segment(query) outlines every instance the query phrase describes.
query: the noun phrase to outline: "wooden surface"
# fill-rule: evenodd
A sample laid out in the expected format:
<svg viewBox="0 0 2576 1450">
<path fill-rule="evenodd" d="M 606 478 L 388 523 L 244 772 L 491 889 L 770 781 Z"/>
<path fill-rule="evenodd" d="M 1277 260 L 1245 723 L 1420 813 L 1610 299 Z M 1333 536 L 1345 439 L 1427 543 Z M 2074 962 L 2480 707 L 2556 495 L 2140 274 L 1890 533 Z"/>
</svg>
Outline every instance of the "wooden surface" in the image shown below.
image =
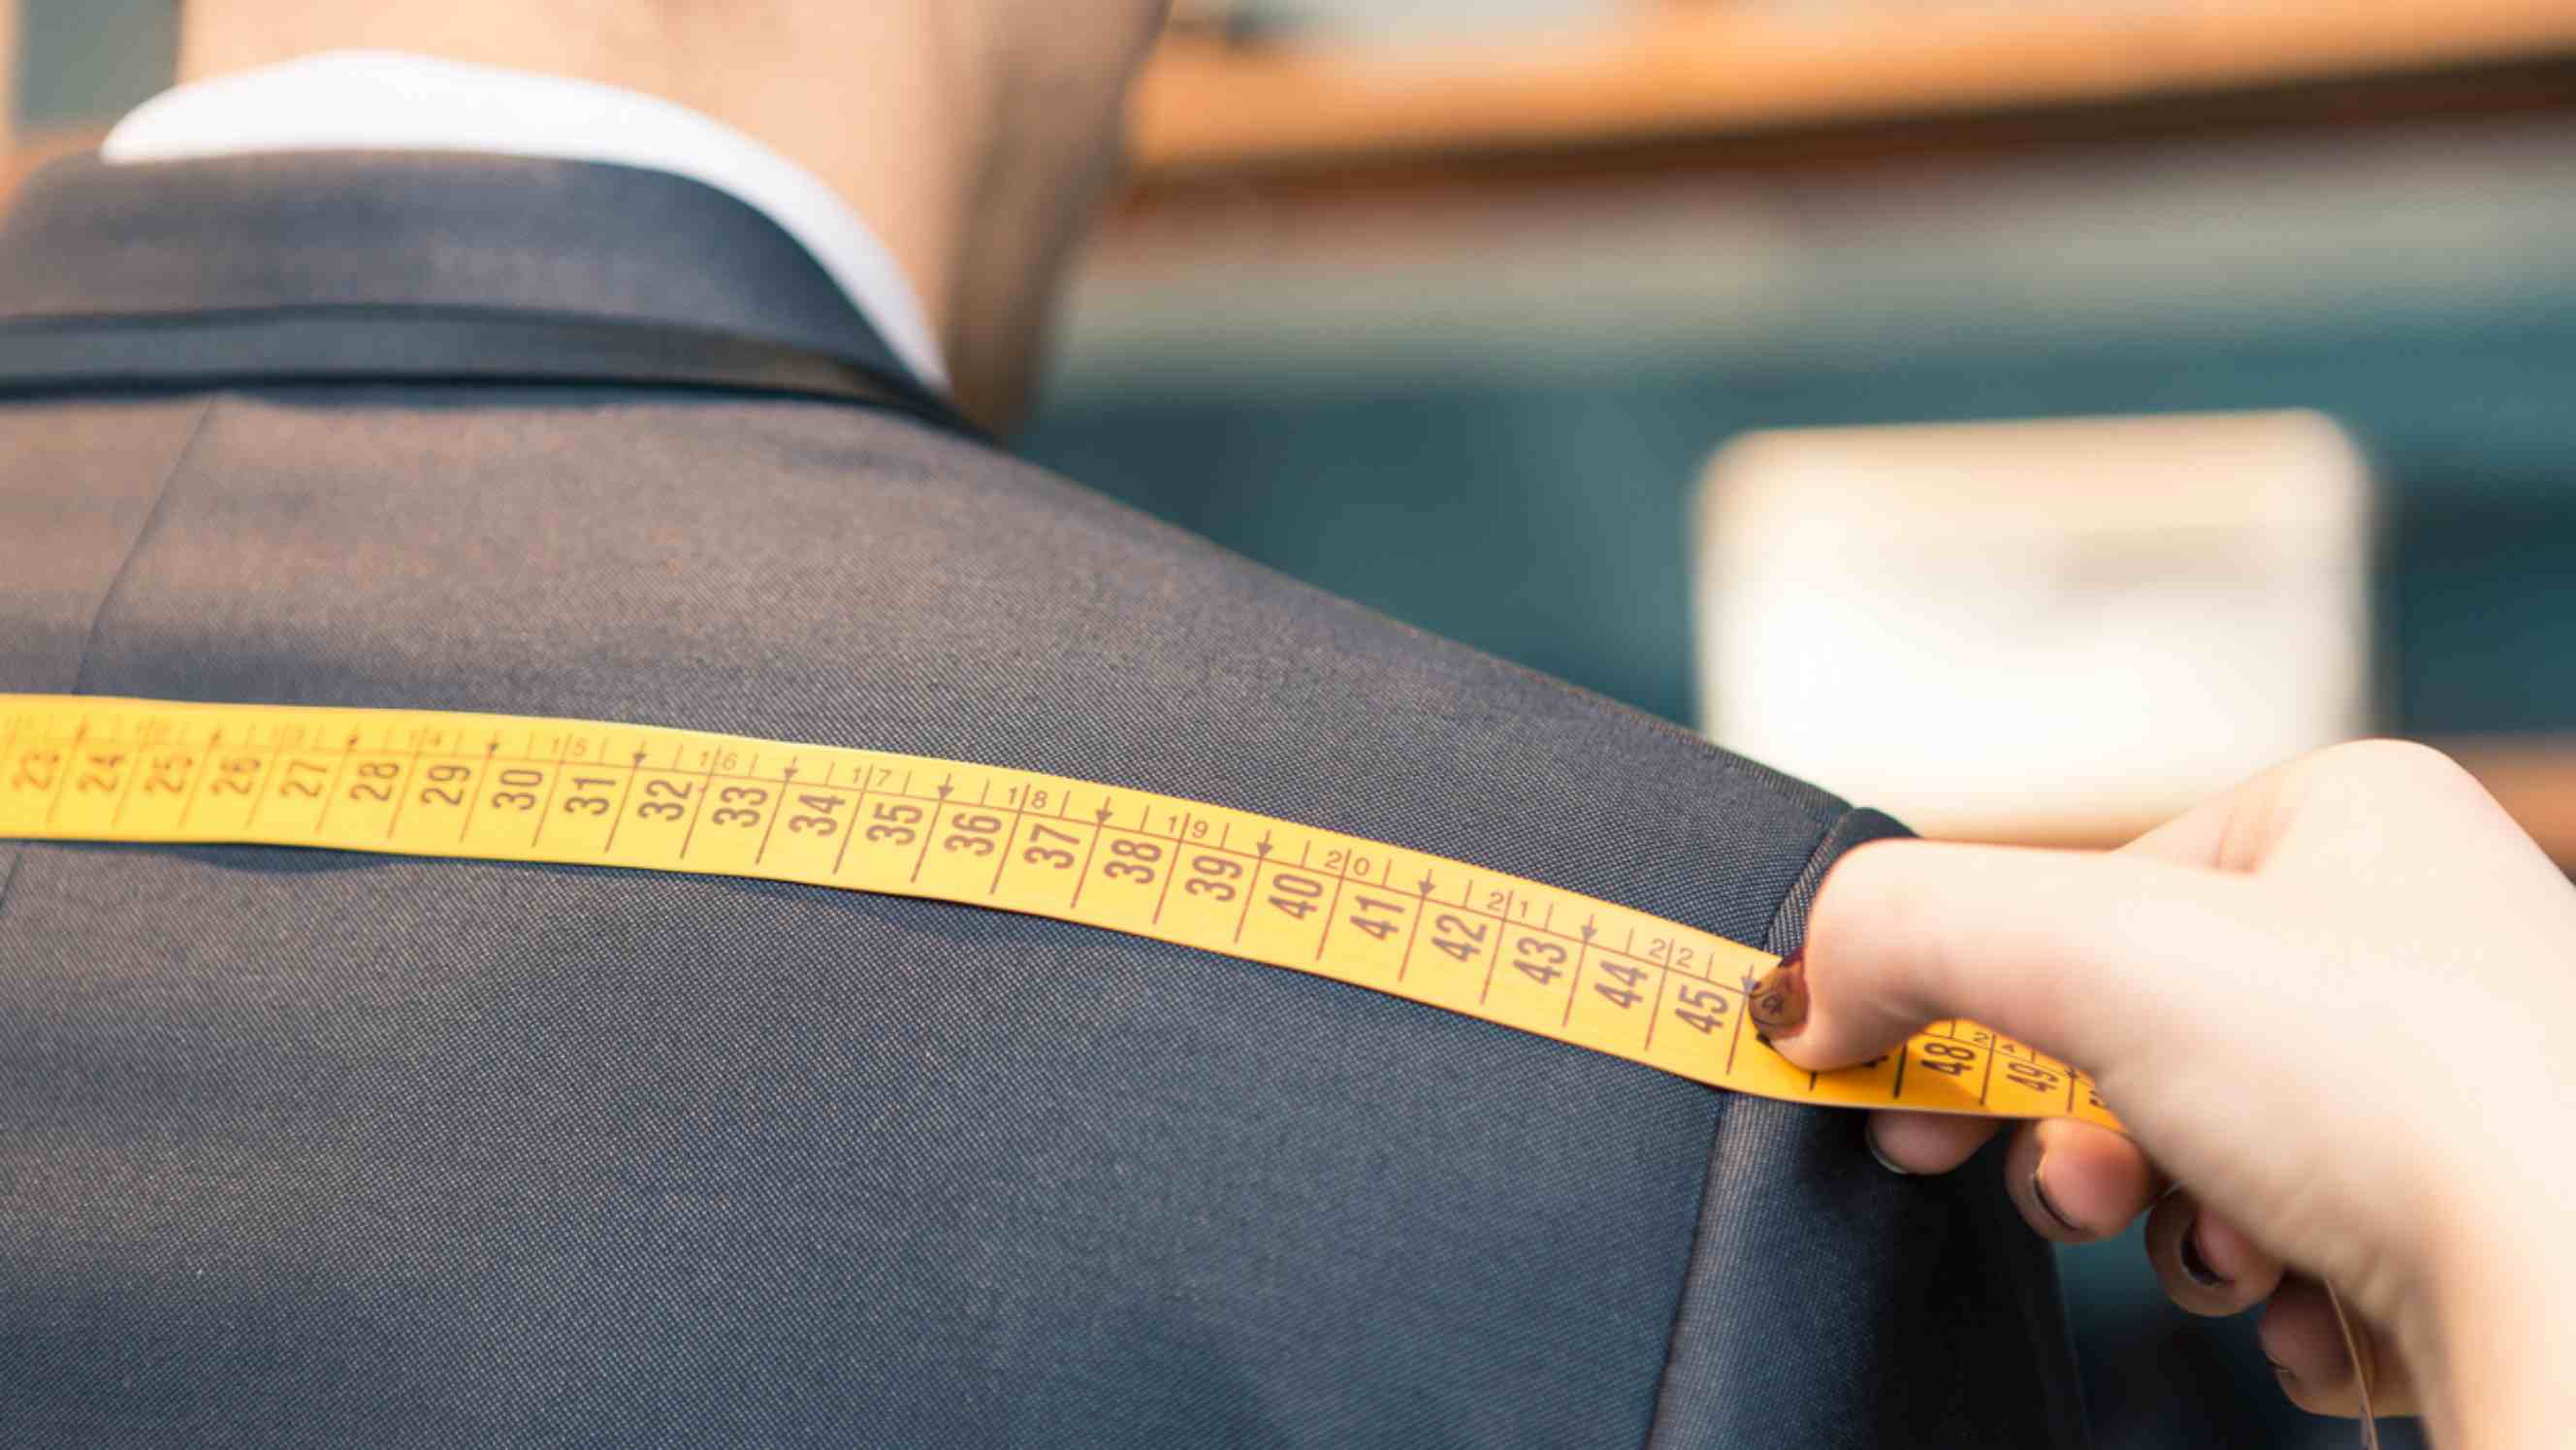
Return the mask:
<svg viewBox="0 0 2576 1450">
<path fill-rule="evenodd" d="M 2519 0 L 2242 0 L 2223 6 L 2177 0 L 2070 8 L 2051 5 L 1926 6 L 1902 21 L 1802 18 L 1784 6 L 1736 7 L 1712 3 L 1649 9 L 1588 32 L 1407 50 L 1288 44 L 1232 48 L 1200 35 L 1177 35 L 1149 67 L 1134 110 L 1135 149 L 1146 176 L 1391 157 L 1532 150 L 1807 127 L 1840 122 L 2111 103 L 2576 56 L 2576 5 Z"/>
<path fill-rule="evenodd" d="M 2359 124 L 2390 110 L 2449 113 L 2502 106 L 2576 108 L 2576 2 L 2550 0 L 2134 0 L 2103 6 L 1927 4 L 1901 20 L 1800 17 L 1791 6 L 1707 1 L 1646 6 L 1587 31 L 1406 47 L 1313 41 L 1229 47 L 1202 31 L 1175 33 L 1148 66 L 1132 110 L 1135 155 L 1145 188 L 1186 178 L 1284 171 L 1329 173 L 1475 158 L 1600 154 L 1644 145 L 1659 169 L 1709 160 L 1672 144 L 1859 130 L 1869 153 L 1937 148 L 1959 124 L 2079 109 L 2163 104 L 2166 124 L 2180 100 L 2205 100 L 2180 119 L 2204 132 L 2278 123 L 2281 114 Z M 95 127 L 11 138 L 0 116 L 0 196 L 37 161 L 96 142 Z M 17 0 L 0 0 L 0 90 L 14 81 Z M 1750 149 L 1805 169 L 1835 158 L 1810 140 Z M 2287 103 L 2248 107 L 2247 99 L 2287 91 Z"/>
<path fill-rule="evenodd" d="M 2447 742 L 2445 747 L 2492 791 L 2503 805 L 2561 866 L 2576 872 L 2576 737 L 2534 737 Z"/>
<path fill-rule="evenodd" d="M 2576 874 L 2576 736 L 2544 737 L 2483 737 L 2431 742 L 2449 753 L 2482 782 L 2561 867 Z M 1946 828 L 1927 832 L 1944 838 L 2076 849 L 2109 849 L 2134 838 L 2160 822 L 2146 819 L 2117 819 L 2070 810 L 2062 815 L 1947 823 Z"/>
</svg>

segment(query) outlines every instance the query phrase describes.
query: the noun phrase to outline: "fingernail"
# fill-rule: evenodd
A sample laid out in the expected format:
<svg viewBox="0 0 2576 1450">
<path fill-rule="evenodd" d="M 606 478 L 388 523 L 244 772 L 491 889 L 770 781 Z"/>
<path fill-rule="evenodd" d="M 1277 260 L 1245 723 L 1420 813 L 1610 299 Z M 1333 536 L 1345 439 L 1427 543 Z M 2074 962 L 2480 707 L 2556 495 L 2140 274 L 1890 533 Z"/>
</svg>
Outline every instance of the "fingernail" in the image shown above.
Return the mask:
<svg viewBox="0 0 2576 1450">
<path fill-rule="evenodd" d="M 1912 1171 L 1895 1162 L 1882 1150 L 1873 1128 L 1864 1128 L 1864 1142 L 1870 1156 L 1883 1168 L 1890 1173 L 1899 1176 L 1914 1176 Z"/>
<path fill-rule="evenodd" d="M 2288 1367 L 2277 1361 L 2271 1360 L 2266 1356 L 2265 1361 L 2279 1379 L 2286 1384 L 2294 1383 L 2298 1380 L 2296 1374 Z"/>
<path fill-rule="evenodd" d="M 1792 954 L 1748 987 L 1748 1012 L 1753 1022 L 1770 1041 L 1786 1040 L 1798 1034 L 1805 1027 L 1809 1006 L 1801 951 Z"/>
<path fill-rule="evenodd" d="M 2195 1284 L 2208 1289 L 2218 1289 L 2227 1286 L 2231 1280 L 2216 1271 L 2208 1262 L 2197 1241 L 2198 1220 L 2196 1216 L 2179 1241 L 2177 1258 L 2184 1272 Z"/>
<path fill-rule="evenodd" d="M 2091 1231 L 2071 1219 L 2055 1204 L 2046 1191 L 2043 1179 L 2044 1159 L 2041 1165 L 2035 1168 L 2029 1181 L 2030 1194 L 2039 1207 L 2053 1220 L 2071 1233 L 2090 1236 Z"/>
</svg>

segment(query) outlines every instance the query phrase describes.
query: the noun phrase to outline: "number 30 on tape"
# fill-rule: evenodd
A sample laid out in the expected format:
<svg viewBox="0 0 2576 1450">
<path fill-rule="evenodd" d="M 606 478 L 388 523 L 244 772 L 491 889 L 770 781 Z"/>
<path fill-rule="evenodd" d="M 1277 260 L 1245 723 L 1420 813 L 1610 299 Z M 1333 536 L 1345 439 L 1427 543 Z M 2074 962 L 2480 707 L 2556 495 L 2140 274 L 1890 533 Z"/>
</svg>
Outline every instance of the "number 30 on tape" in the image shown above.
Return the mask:
<svg viewBox="0 0 2576 1450">
<path fill-rule="evenodd" d="M 1745 1020 L 1749 986 L 1777 957 L 1658 917 L 1466 863 L 1194 800 L 951 760 L 597 721 L 425 711 L 207 704 L 80 696 L 0 694 L 0 839 L 255 844 L 752 877 L 1010 910 L 1151 938 L 1385 992 L 1734 1090 L 1798 1102 L 2022 1118 L 2067 1115 L 2118 1128 L 2080 1072 L 1967 1022 L 1941 1022 L 1876 1063 L 1820 1075 L 1793 1068 Z"/>
</svg>

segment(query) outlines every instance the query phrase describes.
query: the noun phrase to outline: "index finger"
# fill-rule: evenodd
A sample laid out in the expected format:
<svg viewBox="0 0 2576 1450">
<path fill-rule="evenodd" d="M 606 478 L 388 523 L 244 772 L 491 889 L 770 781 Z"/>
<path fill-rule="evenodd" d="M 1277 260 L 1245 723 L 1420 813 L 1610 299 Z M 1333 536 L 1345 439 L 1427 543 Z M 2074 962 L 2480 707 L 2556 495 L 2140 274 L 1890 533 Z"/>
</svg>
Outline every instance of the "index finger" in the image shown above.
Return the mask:
<svg viewBox="0 0 2576 1450">
<path fill-rule="evenodd" d="M 2115 1066 L 2145 1020 L 2162 1017 L 2195 985 L 2168 949 L 2173 941 L 2196 941 L 2195 959 L 2222 955 L 2205 948 L 2240 933 L 2243 879 L 2146 858 L 1892 839 L 1857 848 L 1830 871 L 1811 910 L 1805 949 L 1756 987 L 1753 1011 L 1782 1055 L 1800 1067 L 1821 1070 L 1859 1062 L 1887 1051 L 1933 1020 L 1965 1017 L 2100 1072 Z"/>
</svg>

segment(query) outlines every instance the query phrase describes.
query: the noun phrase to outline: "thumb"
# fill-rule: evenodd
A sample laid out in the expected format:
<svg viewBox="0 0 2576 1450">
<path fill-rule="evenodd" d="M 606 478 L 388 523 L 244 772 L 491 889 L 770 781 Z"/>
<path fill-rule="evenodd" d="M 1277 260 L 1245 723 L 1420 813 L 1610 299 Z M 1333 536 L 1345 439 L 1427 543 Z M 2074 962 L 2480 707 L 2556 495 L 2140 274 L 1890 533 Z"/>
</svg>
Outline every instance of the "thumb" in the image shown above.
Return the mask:
<svg viewBox="0 0 2576 1450">
<path fill-rule="evenodd" d="M 1876 1057 L 1937 1019 L 1970 1019 L 2095 1072 L 2113 1071 L 2151 1035 L 2140 1029 L 2163 1019 L 2199 985 L 2183 961 L 2203 958 L 2211 941 L 2242 933 L 2244 879 L 2138 857 L 1900 840 L 1856 848 L 1829 872 L 1812 907 L 1804 951 L 1754 994 L 1756 1009 L 1794 1007 L 1803 986 L 1805 1025 L 1765 1022 L 1777 1050 L 1798 1066 L 1822 1071 Z"/>
</svg>

